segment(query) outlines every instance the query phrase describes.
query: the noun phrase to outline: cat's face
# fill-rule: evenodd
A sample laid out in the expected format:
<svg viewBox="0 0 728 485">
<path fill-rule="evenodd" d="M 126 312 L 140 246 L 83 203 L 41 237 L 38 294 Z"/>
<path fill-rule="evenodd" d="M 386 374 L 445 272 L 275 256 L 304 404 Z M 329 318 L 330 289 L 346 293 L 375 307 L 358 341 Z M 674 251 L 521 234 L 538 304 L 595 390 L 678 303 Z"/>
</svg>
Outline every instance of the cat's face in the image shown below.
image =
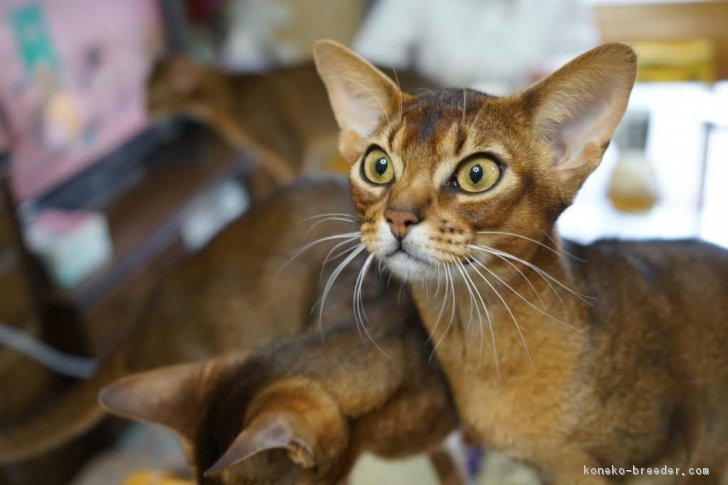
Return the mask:
<svg viewBox="0 0 728 485">
<path fill-rule="evenodd" d="M 351 166 L 350 180 L 354 200 L 363 217 L 361 240 L 368 250 L 398 275 L 408 280 L 436 278 L 442 267 L 459 261 L 467 264 L 474 259 L 485 261 L 493 258 L 473 246 L 511 252 L 518 249 L 513 240 L 498 234 L 505 232 L 521 234 L 530 238 L 539 237 L 550 227 L 556 214 L 548 202 L 558 198 L 554 177 L 537 162 L 545 153 L 539 143 L 529 143 L 527 117 L 512 100 L 499 99 L 469 90 L 445 90 L 419 94 L 403 100 L 402 112 L 387 120 L 366 140 L 366 150 Z"/>
<path fill-rule="evenodd" d="M 365 247 L 398 276 L 410 281 L 436 279 L 451 265 L 464 272 L 472 264 L 496 268 L 510 264 L 504 254 L 527 260 L 552 227 L 558 215 L 569 204 L 586 177 L 596 167 L 624 111 L 635 76 L 635 59 L 632 50 L 622 45 L 607 45 L 589 52 L 524 93 L 500 99 L 471 90 L 449 89 L 411 95 L 401 92 L 394 83 L 362 59 L 338 44 L 322 41 L 315 47 L 317 66 L 328 89 L 333 108 L 342 131 L 340 148 L 351 164 L 350 178 L 354 204 L 362 215 L 361 240 Z"/>
</svg>

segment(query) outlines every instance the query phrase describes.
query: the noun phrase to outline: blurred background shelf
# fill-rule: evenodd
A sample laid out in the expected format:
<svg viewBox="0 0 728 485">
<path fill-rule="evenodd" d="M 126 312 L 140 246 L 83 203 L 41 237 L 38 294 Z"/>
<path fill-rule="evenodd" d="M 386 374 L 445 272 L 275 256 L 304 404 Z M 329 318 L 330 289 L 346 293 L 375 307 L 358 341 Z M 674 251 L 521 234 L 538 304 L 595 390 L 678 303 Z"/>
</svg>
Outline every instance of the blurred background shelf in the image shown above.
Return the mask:
<svg viewBox="0 0 728 485">
<path fill-rule="evenodd" d="M 101 209 L 107 218 L 114 250 L 113 257 L 109 263 L 76 287 L 56 292 L 56 298 L 70 301 L 83 309 L 87 309 L 98 303 L 104 295 L 146 264 L 179 237 L 180 219 L 186 206 L 190 200 L 224 178 L 241 176 L 245 163 L 213 133 L 198 125 L 188 125 L 173 143 L 163 147 L 147 161 L 149 167 L 143 177 Z"/>
</svg>

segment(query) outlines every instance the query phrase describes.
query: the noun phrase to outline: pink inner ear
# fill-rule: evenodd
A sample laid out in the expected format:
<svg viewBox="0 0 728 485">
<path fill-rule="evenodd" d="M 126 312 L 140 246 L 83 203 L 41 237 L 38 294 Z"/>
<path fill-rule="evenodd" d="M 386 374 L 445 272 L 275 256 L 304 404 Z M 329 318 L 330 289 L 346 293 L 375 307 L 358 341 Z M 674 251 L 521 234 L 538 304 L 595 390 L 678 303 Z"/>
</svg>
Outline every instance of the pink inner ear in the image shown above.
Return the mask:
<svg viewBox="0 0 728 485">
<path fill-rule="evenodd" d="M 206 471 L 205 475 L 213 474 L 243 461 L 260 452 L 276 449 L 285 449 L 289 451 L 289 456 L 293 462 L 307 468 L 314 465 L 313 453 L 310 448 L 301 437 L 297 437 L 290 422 L 283 414 L 271 413 L 257 417 L 239 434 L 220 459 Z"/>
<path fill-rule="evenodd" d="M 340 128 L 344 131 L 351 131 L 363 138 L 368 136 L 378 127 L 382 120 L 389 117 L 395 106 L 399 106 L 399 90 L 393 81 L 369 63 L 342 45 L 331 41 L 318 41 L 314 48 L 314 57 L 318 71 L 326 87 L 331 105 Z"/>
<path fill-rule="evenodd" d="M 594 49 L 571 62 L 527 91 L 526 98 L 538 100 L 534 113 L 535 128 L 550 142 L 554 155 L 553 165 L 564 178 L 576 172 L 585 176 L 598 165 L 602 151 L 611 138 L 624 113 L 636 75 L 636 57 L 629 47 L 619 44 L 609 44 Z"/>
<path fill-rule="evenodd" d="M 581 168 L 585 163 L 589 165 L 590 161 L 582 156 L 592 152 L 588 149 L 586 154 L 585 149 L 590 146 L 595 147 L 604 145 L 612 135 L 603 128 L 607 126 L 605 112 L 593 107 L 582 114 L 577 118 L 563 124 L 560 129 L 560 134 L 554 145 L 556 156 L 554 164 L 559 171 L 568 171 Z"/>
</svg>

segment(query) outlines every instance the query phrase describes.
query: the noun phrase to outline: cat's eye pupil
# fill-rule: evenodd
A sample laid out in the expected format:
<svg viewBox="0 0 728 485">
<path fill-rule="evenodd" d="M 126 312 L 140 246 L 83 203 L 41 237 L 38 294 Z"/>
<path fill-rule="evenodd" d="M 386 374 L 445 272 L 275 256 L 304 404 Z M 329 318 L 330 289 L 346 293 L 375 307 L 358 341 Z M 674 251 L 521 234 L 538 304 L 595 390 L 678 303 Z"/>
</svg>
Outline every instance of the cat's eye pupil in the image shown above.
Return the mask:
<svg viewBox="0 0 728 485">
<path fill-rule="evenodd" d="M 472 183 L 476 184 L 482 180 L 484 172 L 481 166 L 479 165 L 475 165 L 470 169 L 469 174 L 469 176 Z"/>
<path fill-rule="evenodd" d="M 375 170 L 378 175 L 383 175 L 386 171 L 388 167 L 388 163 L 386 158 L 385 157 L 381 157 L 376 161 L 375 166 Z"/>
</svg>

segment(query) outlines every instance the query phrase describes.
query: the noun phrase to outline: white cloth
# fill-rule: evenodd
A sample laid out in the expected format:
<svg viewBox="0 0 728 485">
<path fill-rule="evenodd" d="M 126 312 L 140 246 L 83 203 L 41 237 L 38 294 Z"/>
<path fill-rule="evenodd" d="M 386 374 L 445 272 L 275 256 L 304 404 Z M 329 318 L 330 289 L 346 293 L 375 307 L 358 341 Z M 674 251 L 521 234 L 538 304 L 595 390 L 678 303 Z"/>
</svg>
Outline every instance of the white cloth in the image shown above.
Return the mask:
<svg viewBox="0 0 728 485">
<path fill-rule="evenodd" d="M 590 10 L 578 0 L 379 0 L 373 7 L 354 42 L 354 49 L 368 59 L 385 67 L 413 67 L 423 74 L 444 85 L 452 86 L 489 87 L 499 94 L 521 88 L 532 80 L 534 71 L 542 70 L 588 49 L 598 43 L 598 33 L 592 21 Z"/>
</svg>

